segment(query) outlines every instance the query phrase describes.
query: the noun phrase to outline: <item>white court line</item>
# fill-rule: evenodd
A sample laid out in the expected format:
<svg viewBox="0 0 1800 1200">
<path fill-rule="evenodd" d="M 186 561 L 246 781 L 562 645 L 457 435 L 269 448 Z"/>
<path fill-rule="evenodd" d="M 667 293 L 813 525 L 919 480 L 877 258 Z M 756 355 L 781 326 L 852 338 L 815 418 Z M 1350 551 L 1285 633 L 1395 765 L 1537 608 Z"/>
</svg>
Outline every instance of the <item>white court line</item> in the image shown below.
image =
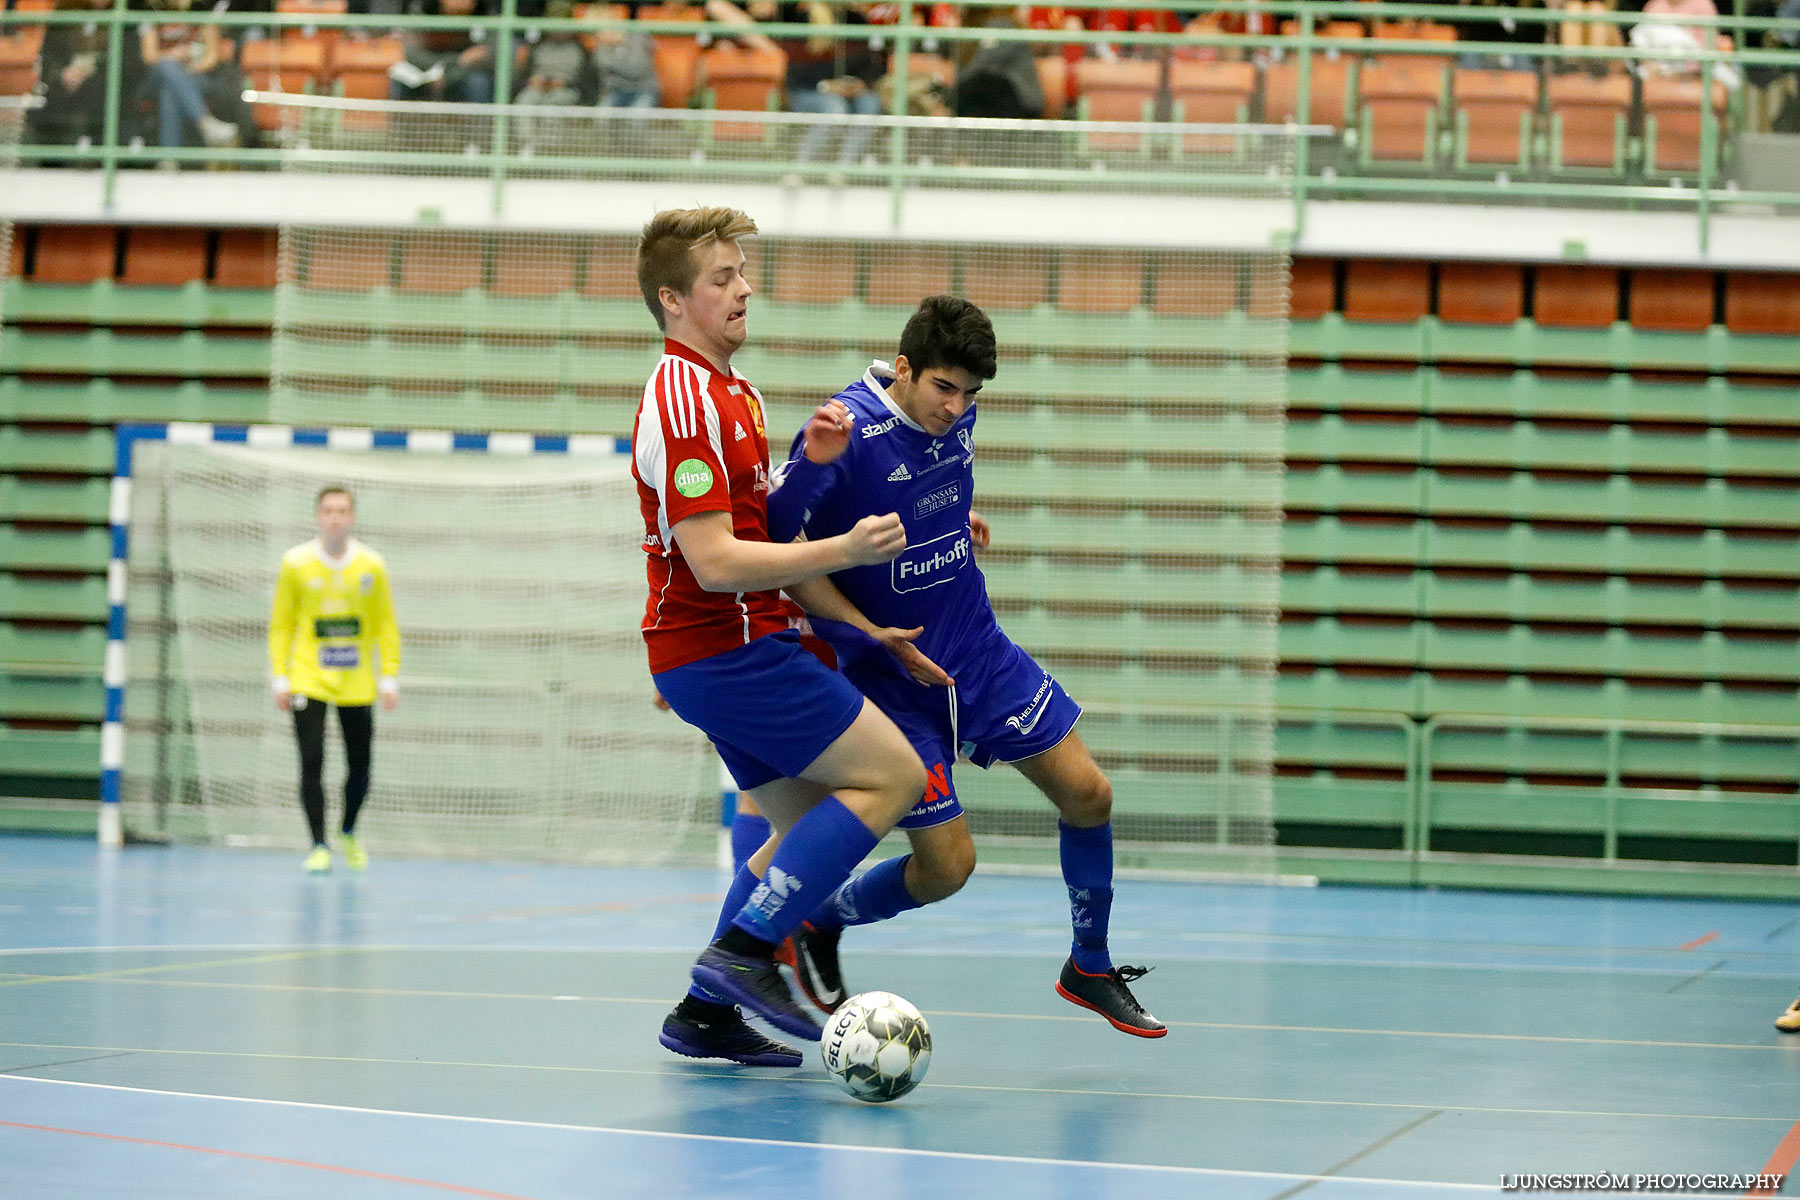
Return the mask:
<svg viewBox="0 0 1800 1200">
<path fill-rule="evenodd" d="M 1499 1185 L 1393 1179 L 1095 1161 L 942 1151 L 900 1147 L 857 1146 L 778 1139 L 648 1130 L 381 1109 L 341 1105 L 186 1092 L 0 1074 L 0 1080 L 189 1099 L 472 1124 L 667 1140 L 780 1147 L 821 1153 L 868 1154 L 927 1159 L 1003 1163 L 1023 1165 L 1305 1183 L 1344 1183 L 1498 1193 Z"/>
<path fill-rule="evenodd" d="M 304 945 L 288 942 L 256 944 L 161 944 L 0 948 L 0 958 L 37 954 L 221 951 L 422 952 L 452 953 L 633 954 L 695 954 L 693 944 L 653 945 L 594 943 L 575 945 L 541 945 L 458 943 L 399 944 L 323 943 Z M 1378 958 L 1303 958 L 1208 956 L 1163 956 L 1164 961 L 1211 965 L 1224 964 L 1304 968 L 1333 966 L 1399 970 L 1566 974 L 1572 973 L 1680 979 L 1695 974 L 1696 963 L 1708 956 L 1696 954 L 1692 961 L 1668 968 L 1611 966 L 1599 963 L 1533 964 L 1391 961 Z M 869 952 L 892 956 L 956 959 L 1036 959 L 1044 956 L 1030 949 L 940 948 L 926 946 L 871 947 Z M 1737 969 L 1723 973 L 1732 980 L 1777 980 L 1791 983 L 1793 971 Z M 1663 955 L 1677 953 L 1673 949 L 1598 947 L 1569 947 L 1568 953 Z M 1777 952 L 1720 950 L 1712 957 L 1732 960 L 1750 958 L 1792 958 Z"/>
<path fill-rule="evenodd" d="M 1731 1114 L 1526 1108 L 1432 1101 L 1422 1102 L 1372 1101 L 1297 1097 L 1132 1091 L 1097 1088 L 1034 1087 L 939 1082 L 933 1087 L 944 1090 L 1117 1099 L 1310 1107 L 1417 1111 L 1434 1109 L 1466 1113 L 1532 1116 L 1668 1120 L 1789 1125 L 1789 1118 Z M 517 1063 L 260 1052 L 0 1041 L 0 1048 L 91 1052 L 172 1057 L 224 1058 L 309 1063 L 329 1063 L 579 1075 L 669 1077 L 670 1070 Z M 756 1083 L 799 1083 L 823 1086 L 830 1081 L 815 1075 L 755 1076 Z M 717 1069 L 707 1077 L 732 1079 L 740 1074 L 734 1069 Z M 0 1077 L 37 1078 L 0 1071 Z"/>
</svg>

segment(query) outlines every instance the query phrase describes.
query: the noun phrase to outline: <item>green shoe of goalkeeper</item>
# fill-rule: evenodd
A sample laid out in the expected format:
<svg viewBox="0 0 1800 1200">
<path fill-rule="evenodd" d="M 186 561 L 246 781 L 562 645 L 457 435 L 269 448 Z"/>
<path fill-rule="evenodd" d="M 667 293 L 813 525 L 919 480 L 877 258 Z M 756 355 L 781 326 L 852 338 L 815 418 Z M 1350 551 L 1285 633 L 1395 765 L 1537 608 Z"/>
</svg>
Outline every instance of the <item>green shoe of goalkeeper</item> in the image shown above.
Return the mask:
<svg viewBox="0 0 1800 1200">
<path fill-rule="evenodd" d="M 315 845 L 303 861 L 303 867 L 307 873 L 317 875 L 329 873 L 331 869 L 331 855 L 329 847 L 322 843 Z"/>
<path fill-rule="evenodd" d="M 346 833 L 341 835 L 339 844 L 346 866 L 355 871 L 364 871 L 368 864 L 368 853 L 358 838 L 351 834 Z"/>
</svg>

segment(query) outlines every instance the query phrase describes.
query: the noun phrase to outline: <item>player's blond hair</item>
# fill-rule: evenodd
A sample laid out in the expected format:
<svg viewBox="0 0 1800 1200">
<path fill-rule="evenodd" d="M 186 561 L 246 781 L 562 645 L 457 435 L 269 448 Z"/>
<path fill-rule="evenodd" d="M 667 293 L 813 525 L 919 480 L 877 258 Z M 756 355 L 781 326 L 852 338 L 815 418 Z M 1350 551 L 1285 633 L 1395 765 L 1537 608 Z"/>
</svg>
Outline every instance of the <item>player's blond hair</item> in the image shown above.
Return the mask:
<svg viewBox="0 0 1800 1200">
<path fill-rule="evenodd" d="M 643 228 L 637 255 L 637 279 L 643 299 L 660 329 L 665 328 L 665 315 L 660 299 L 661 288 L 668 287 L 680 295 L 689 295 L 700 270 L 699 250 L 717 241 L 734 241 L 759 232 L 755 221 L 740 210 L 719 205 L 684 209 L 670 209 L 657 213 Z"/>
</svg>

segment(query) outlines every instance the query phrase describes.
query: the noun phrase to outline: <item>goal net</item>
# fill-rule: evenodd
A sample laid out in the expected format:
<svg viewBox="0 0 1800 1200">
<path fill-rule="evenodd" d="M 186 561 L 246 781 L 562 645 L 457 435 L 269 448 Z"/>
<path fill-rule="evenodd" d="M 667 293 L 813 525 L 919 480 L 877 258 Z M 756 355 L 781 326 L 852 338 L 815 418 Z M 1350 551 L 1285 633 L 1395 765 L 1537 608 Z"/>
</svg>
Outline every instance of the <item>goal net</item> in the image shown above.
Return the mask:
<svg viewBox="0 0 1800 1200">
<path fill-rule="evenodd" d="M 265 446 L 212 440 L 206 427 L 176 427 L 173 440 L 139 440 L 132 454 L 130 552 L 126 581 L 126 749 L 121 796 L 126 827 L 134 834 L 283 847 L 305 845 L 293 719 L 272 703 L 267 632 L 277 570 L 284 551 L 315 536 L 314 497 L 327 484 L 351 488 L 358 513 L 353 536 L 385 557 L 402 638 L 399 704 L 375 711 L 373 785 L 362 826 L 374 846 L 406 853 L 645 864 L 702 854 L 711 846 L 712 759 L 701 737 L 653 705 L 637 625 L 643 609 L 641 526 L 627 461 L 606 438 L 604 455 L 328 448 L 257 430 Z M 336 821 L 344 766 L 334 721 L 328 721 L 327 810 Z M 462 438 L 466 446 L 502 439 Z"/>
<path fill-rule="evenodd" d="M 284 169 L 297 216 L 283 225 L 271 409 L 277 418 L 627 434 L 661 341 L 634 282 L 635 235 L 657 209 L 718 203 L 747 210 L 763 230 L 746 244 L 754 286 L 748 342 L 733 362 L 765 395 L 776 458 L 815 405 L 894 352 L 903 323 L 925 295 L 967 295 L 991 315 L 1000 341 L 1000 373 L 982 392 L 975 504 L 995 527 L 994 547 L 979 558 L 1003 625 L 1086 706 L 1080 731 L 1114 781 L 1120 861 L 1141 867 L 1264 872 L 1270 868 L 1291 197 L 1294 128 L 1120 120 L 1000 121 L 899 117 L 838 118 L 769 111 L 474 108 L 266 96 L 289 114 Z M 1056 846 L 1053 812 L 1016 771 L 961 769 L 958 783 L 986 862 L 1051 863 Z"/>
</svg>

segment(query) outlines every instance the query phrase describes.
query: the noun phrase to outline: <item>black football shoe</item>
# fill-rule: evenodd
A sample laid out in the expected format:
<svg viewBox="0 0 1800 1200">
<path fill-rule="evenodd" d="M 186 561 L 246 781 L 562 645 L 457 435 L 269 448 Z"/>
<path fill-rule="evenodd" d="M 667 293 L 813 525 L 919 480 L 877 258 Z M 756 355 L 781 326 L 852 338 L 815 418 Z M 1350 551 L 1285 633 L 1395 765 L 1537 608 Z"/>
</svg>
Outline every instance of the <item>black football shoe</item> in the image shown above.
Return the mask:
<svg viewBox="0 0 1800 1200">
<path fill-rule="evenodd" d="M 684 1000 L 665 1019 L 659 1038 L 661 1044 L 675 1053 L 690 1058 L 717 1058 L 752 1066 L 797 1067 L 803 1063 L 802 1052 L 765 1036 L 749 1025 L 735 1006 L 694 1005 Z"/>
<path fill-rule="evenodd" d="M 731 952 L 715 942 L 701 954 L 692 971 L 693 980 L 708 992 L 749 1008 L 778 1029 L 793 1036 L 816 1041 L 822 1037 L 823 1029 L 796 1001 L 773 959 Z"/>
<path fill-rule="evenodd" d="M 1129 988 L 1129 983 L 1146 975 L 1151 968 L 1122 965 L 1102 974 L 1093 974 L 1081 971 L 1071 958 L 1063 967 L 1055 990 L 1070 1002 L 1098 1013 L 1117 1029 L 1125 1033 L 1144 1038 L 1160 1038 L 1168 1033 L 1167 1027 L 1141 1006 Z"/>
<path fill-rule="evenodd" d="M 825 1014 L 834 1014 L 848 996 L 842 976 L 838 949 L 843 930 L 820 930 L 807 923 L 791 939 L 795 977 L 806 997 Z"/>
</svg>

